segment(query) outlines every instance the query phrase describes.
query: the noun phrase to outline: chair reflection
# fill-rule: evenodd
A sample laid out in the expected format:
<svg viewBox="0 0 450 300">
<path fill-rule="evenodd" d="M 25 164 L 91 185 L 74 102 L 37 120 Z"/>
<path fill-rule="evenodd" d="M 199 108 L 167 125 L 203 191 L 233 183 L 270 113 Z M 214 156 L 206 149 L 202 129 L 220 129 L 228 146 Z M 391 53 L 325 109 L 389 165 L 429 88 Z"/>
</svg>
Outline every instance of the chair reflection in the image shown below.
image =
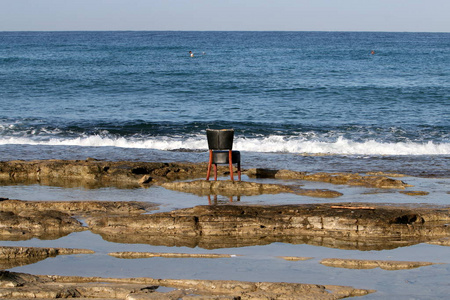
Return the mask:
<svg viewBox="0 0 450 300">
<path fill-rule="evenodd" d="M 213 200 L 211 200 L 211 195 L 209 195 L 207 196 L 209 205 L 217 205 L 218 203 L 218 195 L 213 195 Z M 233 201 L 234 196 L 228 196 L 228 199 L 231 204 Z M 240 202 L 240 196 L 236 196 L 236 201 L 234 202 Z"/>
</svg>

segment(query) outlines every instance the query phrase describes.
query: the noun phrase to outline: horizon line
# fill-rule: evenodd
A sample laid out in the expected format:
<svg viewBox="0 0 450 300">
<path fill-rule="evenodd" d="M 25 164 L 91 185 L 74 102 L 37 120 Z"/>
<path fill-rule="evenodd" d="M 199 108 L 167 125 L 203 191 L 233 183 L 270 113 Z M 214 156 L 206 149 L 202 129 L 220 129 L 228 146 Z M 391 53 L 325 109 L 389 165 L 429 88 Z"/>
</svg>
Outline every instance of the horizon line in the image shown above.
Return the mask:
<svg viewBox="0 0 450 300">
<path fill-rule="evenodd" d="M 398 31 L 376 30 L 150 30 L 144 29 L 140 30 L 128 29 L 106 30 L 96 30 L 92 29 L 86 30 L 74 30 L 69 30 L 0 30 L 0 32 L 64 32 L 343 32 L 366 33 L 450 33 L 450 31 Z"/>
</svg>

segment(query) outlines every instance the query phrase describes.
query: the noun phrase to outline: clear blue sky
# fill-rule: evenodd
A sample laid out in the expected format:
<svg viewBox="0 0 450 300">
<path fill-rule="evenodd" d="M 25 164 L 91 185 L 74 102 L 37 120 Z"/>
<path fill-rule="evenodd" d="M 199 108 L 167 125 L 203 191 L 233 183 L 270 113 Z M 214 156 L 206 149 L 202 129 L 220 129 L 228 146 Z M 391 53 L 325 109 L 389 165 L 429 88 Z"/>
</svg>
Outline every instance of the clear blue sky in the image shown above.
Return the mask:
<svg viewBox="0 0 450 300">
<path fill-rule="evenodd" d="M 270 1 L 264 0 L 0 0 L 0 31 L 57 30 L 220 30 L 278 30 L 301 31 L 391 31 L 428 32 L 450 32 L 450 0 L 274 0 Z"/>
</svg>

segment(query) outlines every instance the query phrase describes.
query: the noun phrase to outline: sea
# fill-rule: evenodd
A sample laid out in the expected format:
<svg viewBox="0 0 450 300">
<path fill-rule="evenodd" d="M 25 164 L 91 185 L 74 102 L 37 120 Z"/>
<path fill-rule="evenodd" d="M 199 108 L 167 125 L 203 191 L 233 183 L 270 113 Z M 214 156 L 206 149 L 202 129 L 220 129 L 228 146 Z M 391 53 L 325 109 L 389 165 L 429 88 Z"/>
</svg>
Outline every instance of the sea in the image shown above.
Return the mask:
<svg viewBox="0 0 450 300">
<path fill-rule="evenodd" d="M 233 149 L 241 151 L 242 168 L 286 169 L 309 172 L 379 172 L 405 174 L 401 179 L 411 186 L 408 190 L 425 191 L 424 195 L 406 195 L 395 189 L 380 189 L 315 182 L 247 178 L 244 174 L 243 180 L 293 185 L 308 189 L 329 189 L 343 193 L 341 197 L 324 199 L 290 194 L 232 197 L 216 196 L 213 203 L 210 197 L 172 191 L 156 185 L 147 188 L 91 187 L 80 184 L 4 183 L 0 184 L 0 198 L 40 201 L 75 201 L 84 200 L 149 202 L 157 205 L 152 213 L 209 204 L 259 205 L 321 203 L 379 203 L 425 205 L 448 205 L 450 174 L 450 33 L 330 32 L 250 32 L 123 31 L 119 32 L 0 32 L 0 161 L 48 159 L 84 160 L 88 158 L 111 161 L 174 162 L 205 162 L 209 159 L 205 129 L 235 129 Z M 245 247 L 214 249 L 188 246 L 119 242 L 86 230 L 55 239 L 36 238 L 10 241 L 5 235 L 0 240 L 0 246 L 86 248 L 96 252 L 89 255 L 63 255 L 20 266 L 7 266 L 9 271 L 35 274 L 131 278 L 136 277 L 290 282 L 349 286 L 377 290 L 363 299 L 448 299 L 450 275 L 450 260 L 447 247 L 429 243 L 399 243 L 398 247 L 363 251 L 340 246 L 321 246 L 319 239 L 309 243 L 250 243 Z M 429 261 L 437 264 L 409 270 L 355 269 L 331 268 L 319 263 L 326 258 L 337 258 L 406 261 Z M 107 254 L 118 251 L 231 254 L 230 258 L 217 259 L 179 258 L 119 259 Z M 285 261 L 280 256 L 307 257 L 307 261 Z"/>
<path fill-rule="evenodd" d="M 251 32 L 119 31 L 115 32 L 0 32 L 0 160 L 71 159 L 88 159 L 143 161 L 207 161 L 206 128 L 233 128 L 235 132 L 233 149 L 241 151 L 243 168 L 270 168 L 314 172 L 392 172 L 427 177 L 450 177 L 450 33 L 350 32 Z"/>
</svg>

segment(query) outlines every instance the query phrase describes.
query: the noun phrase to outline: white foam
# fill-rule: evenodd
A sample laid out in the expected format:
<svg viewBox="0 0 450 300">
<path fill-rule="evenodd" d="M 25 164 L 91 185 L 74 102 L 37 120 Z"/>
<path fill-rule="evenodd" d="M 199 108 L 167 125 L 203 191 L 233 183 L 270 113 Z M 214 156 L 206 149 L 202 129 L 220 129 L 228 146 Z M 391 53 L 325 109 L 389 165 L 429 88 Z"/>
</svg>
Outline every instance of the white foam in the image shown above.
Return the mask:
<svg viewBox="0 0 450 300">
<path fill-rule="evenodd" d="M 341 155 L 450 155 L 450 143 L 437 143 L 429 142 L 425 143 L 405 142 L 390 143 L 371 140 L 361 142 L 357 142 L 341 137 L 333 142 L 329 142 L 317 140 L 308 140 L 302 137 L 287 137 L 274 135 L 274 136 L 254 138 L 236 138 L 234 142 L 234 148 L 241 151 L 262 152 L 299 153 Z M 126 138 L 122 137 L 118 138 L 105 137 L 97 135 L 73 138 L 53 138 L 46 140 L 38 140 L 26 137 L 9 137 L 0 138 L 0 145 L 15 144 L 38 145 L 69 146 L 98 147 L 112 147 L 166 150 L 188 149 L 195 150 L 207 150 L 207 144 L 205 136 L 192 136 L 187 138 L 167 137 L 150 137 L 146 139 Z"/>
</svg>

